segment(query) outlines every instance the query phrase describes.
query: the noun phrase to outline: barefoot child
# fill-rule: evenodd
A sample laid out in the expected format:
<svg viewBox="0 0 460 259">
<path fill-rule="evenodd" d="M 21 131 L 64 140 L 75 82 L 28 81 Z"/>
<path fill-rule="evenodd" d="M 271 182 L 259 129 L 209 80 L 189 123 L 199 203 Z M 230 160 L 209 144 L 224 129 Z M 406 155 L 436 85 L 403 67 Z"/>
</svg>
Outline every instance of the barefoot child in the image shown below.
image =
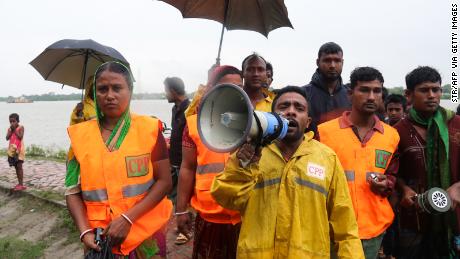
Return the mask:
<svg viewBox="0 0 460 259">
<path fill-rule="evenodd" d="M 7 151 L 8 157 L 8 162 L 10 167 L 14 165 L 18 179 L 18 184 L 13 189 L 17 191 L 24 190 L 27 188 L 23 184 L 23 170 L 22 165 L 24 161 L 25 155 L 25 151 L 23 143 L 24 127 L 21 125 L 19 125 L 19 114 L 13 113 L 9 115 L 10 126 L 7 131 L 6 140 L 9 140 L 8 153 Z"/>
</svg>

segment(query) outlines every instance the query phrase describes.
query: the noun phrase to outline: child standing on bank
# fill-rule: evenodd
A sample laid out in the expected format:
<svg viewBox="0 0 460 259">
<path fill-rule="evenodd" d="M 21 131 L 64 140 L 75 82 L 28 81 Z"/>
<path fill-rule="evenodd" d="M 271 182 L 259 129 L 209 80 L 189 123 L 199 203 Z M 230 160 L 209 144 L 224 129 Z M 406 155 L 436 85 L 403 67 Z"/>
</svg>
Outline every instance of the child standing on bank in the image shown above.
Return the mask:
<svg viewBox="0 0 460 259">
<path fill-rule="evenodd" d="M 23 185 L 23 169 L 22 165 L 24 161 L 25 155 L 25 150 L 23 141 L 24 131 L 24 127 L 21 125 L 19 125 L 19 115 L 15 113 L 11 113 L 9 117 L 10 126 L 7 131 L 6 139 L 9 143 L 7 154 L 8 154 L 8 161 L 9 165 L 15 167 L 16 172 L 18 180 L 18 184 L 13 189 L 17 191 L 24 190 L 27 188 Z"/>
</svg>

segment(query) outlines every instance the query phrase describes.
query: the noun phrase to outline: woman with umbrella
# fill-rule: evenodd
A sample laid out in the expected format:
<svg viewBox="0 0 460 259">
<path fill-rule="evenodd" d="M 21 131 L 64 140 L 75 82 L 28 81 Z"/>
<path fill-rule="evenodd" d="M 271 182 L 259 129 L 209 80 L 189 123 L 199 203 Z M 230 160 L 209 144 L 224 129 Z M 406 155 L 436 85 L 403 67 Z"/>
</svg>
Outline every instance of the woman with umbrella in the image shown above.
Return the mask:
<svg viewBox="0 0 460 259">
<path fill-rule="evenodd" d="M 165 197 L 171 187 L 171 179 L 169 175 L 169 164 L 165 141 L 159 129 L 157 120 L 146 116 L 140 116 L 130 113 L 129 106 L 133 88 L 133 81 L 129 69 L 121 63 L 112 61 L 103 64 L 96 70 L 94 91 L 97 120 L 92 120 L 70 126 L 68 130 L 71 142 L 71 158 L 68 163 L 66 179 L 66 199 L 68 208 L 80 233 L 80 238 L 86 249 L 101 250 L 95 241 L 94 228 L 104 228 L 103 235 L 108 240 L 117 259 L 126 256 L 130 258 L 143 258 L 155 255 L 165 256 L 165 241 L 153 236 L 168 222 L 173 205 Z"/>
</svg>

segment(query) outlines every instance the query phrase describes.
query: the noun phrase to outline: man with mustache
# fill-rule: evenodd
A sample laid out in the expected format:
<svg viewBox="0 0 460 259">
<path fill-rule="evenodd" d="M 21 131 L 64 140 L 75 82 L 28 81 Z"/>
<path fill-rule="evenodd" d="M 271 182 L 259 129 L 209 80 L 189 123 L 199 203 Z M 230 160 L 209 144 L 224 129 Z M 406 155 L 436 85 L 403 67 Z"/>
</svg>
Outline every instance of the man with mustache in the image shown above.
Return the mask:
<svg viewBox="0 0 460 259">
<path fill-rule="evenodd" d="M 358 67 L 351 73 L 349 94 L 352 105 L 352 109 L 343 113 L 341 117 L 319 125 L 318 129 L 320 141 L 333 149 L 343 165 L 359 229 L 359 236 L 361 240 L 366 258 L 376 258 L 386 229 L 391 225 L 394 215 L 391 206 L 386 197 L 393 191 L 397 167 L 397 160 L 391 159 L 397 147 L 399 140 L 398 132 L 390 126 L 380 121 L 376 114 L 377 109 L 382 97 L 383 77 L 379 71 L 371 67 Z"/>
<path fill-rule="evenodd" d="M 313 132 L 304 133 L 311 121 L 308 114 L 308 104 L 303 87 L 288 86 L 279 91 L 273 102 L 273 111 L 289 120 L 287 135 L 282 139 L 262 148 L 255 148 L 253 144 L 247 143 L 231 156 L 223 173 L 216 176 L 211 191 L 216 201 L 224 207 L 240 211 L 242 222 L 238 243 L 237 258 L 260 258 L 264 259 L 279 258 L 330 258 L 330 250 L 336 250 L 340 258 L 363 258 L 362 246 L 358 237 L 357 226 L 342 167 L 335 153 L 324 145 L 313 139 Z M 250 161 L 249 166 L 243 167 L 240 161 Z M 329 248 L 332 243 L 334 248 Z"/>
<path fill-rule="evenodd" d="M 316 71 L 313 75 L 311 81 L 308 85 L 304 86 L 307 93 L 307 95 L 311 108 L 309 112 L 312 119 L 312 123 L 311 128 L 315 130 L 318 124 L 340 117 L 342 111 L 349 110 L 351 105 L 347 95 L 347 88 L 343 85 L 341 75 L 344 61 L 342 48 L 337 44 L 333 42 L 327 42 L 321 46 L 318 52 L 318 56 L 316 61 L 317 67 Z"/>
<path fill-rule="evenodd" d="M 441 77 L 438 71 L 428 66 L 423 66 L 415 69 L 406 75 L 406 96 L 412 105 L 407 116 L 394 126 L 398 132 L 401 138 L 398 149 L 400 168 L 398 175 L 398 186 L 402 195 L 400 205 L 400 246 L 397 253 L 402 258 L 458 258 L 459 240 L 454 246 L 454 236 L 460 234 L 459 223 L 460 210 L 458 206 L 460 171 L 460 116 L 456 116 L 453 111 L 445 109 L 439 105 L 442 92 Z M 453 201 L 453 207 L 457 209 L 438 215 L 423 213 L 417 209 L 414 200 L 415 195 L 423 193 L 433 187 L 437 187 L 447 190 Z"/>
</svg>

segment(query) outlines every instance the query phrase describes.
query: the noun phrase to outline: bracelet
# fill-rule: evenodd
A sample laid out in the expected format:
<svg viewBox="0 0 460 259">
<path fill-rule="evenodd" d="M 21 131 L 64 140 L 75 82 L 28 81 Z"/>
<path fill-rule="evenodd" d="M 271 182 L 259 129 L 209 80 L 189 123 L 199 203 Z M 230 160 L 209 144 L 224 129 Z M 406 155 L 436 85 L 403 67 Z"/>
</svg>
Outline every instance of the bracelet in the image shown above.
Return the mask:
<svg viewBox="0 0 460 259">
<path fill-rule="evenodd" d="M 128 218 L 129 217 L 124 214 L 121 214 L 122 217 L 127 220 L 130 224 L 131 225 L 133 225 L 133 222 Z"/>
<path fill-rule="evenodd" d="M 82 239 L 84 236 L 85 235 L 90 232 L 94 230 L 92 229 L 88 229 L 84 231 L 80 234 L 80 241 L 82 241 Z"/>
<path fill-rule="evenodd" d="M 190 213 L 187 209 L 186 211 L 180 212 L 176 212 L 175 211 L 174 216 L 184 215 Z"/>
</svg>

